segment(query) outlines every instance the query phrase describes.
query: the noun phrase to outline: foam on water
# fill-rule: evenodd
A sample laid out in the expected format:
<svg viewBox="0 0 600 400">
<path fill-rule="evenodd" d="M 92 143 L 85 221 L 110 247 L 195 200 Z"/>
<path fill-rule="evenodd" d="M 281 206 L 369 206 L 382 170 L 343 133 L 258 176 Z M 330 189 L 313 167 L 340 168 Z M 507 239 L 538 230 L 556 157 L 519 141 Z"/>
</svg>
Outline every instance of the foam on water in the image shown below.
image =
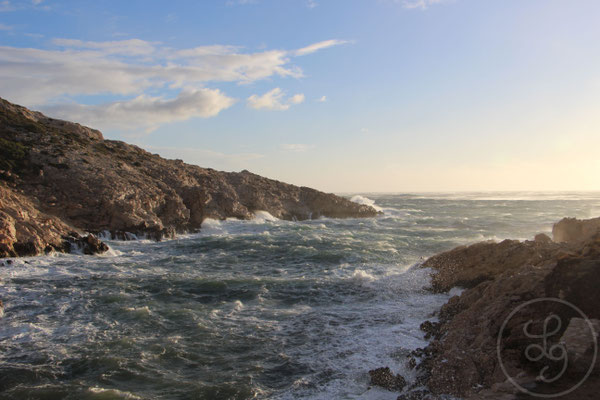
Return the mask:
<svg viewBox="0 0 600 400">
<path fill-rule="evenodd" d="M 297 222 L 282 221 L 259 211 L 255 220 L 205 220 L 199 233 L 180 236 L 170 241 L 108 241 L 111 251 L 104 256 L 64 255 L 22 258 L 0 263 L 0 296 L 6 307 L 0 330 L 0 386 L 11 398 L 185 398 L 238 399 L 261 398 L 288 399 L 395 399 L 398 394 L 369 387 L 367 370 L 387 365 L 414 382 L 415 376 L 404 366 L 408 352 L 427 343 L 418 327 L 457 291 L 443 295 L 428 292 L 430 271 L 420 268 L 422 258 L 454 246 L 487 239 L 526 238 L 550 229 L 552 223 L 565 215 L 588 217 L 600 208 L 600 197 L 578 200 L 569 195 L 557 200 L 538 195 L 537 200 L 492 200 L 474 196 L 462 199 L 455 194 L 444 196 L 380 195 L 359 199 L 362 204 L 375 204 L 386 212 L 384 216 L 368 219 L 327 219 Z"/>
<path fill-rule="evenodd" d="M 374 209 L 378 211 L 382 211 L 382 208 L 376 205 L 375 206 L 375 201 L 371 199 L 361 195 L 355 195 L 350 199 L 351 201 L 359 204 L 366 205 L 373 207 Z"/>
</svg>

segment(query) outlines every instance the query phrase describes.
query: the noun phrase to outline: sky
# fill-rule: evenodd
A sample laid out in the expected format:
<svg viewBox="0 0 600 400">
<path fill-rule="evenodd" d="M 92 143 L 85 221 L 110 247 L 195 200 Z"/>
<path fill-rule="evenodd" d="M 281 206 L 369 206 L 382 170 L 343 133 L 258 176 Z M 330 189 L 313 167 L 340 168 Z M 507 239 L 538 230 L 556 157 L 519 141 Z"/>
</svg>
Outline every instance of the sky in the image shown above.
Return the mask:
<svg viewBox="0 0 600 400">
<path fill-rule="evenodd" d="M 248 170 L 278 180 L 332 192 L 388 192 L 530 190 L 600 190 L 600 0 L 232 0 L 176 1 L 132 0 L 124 1 L 0 0 L 0 97 L 59 118 L 75 121 L 101 130 L 106 138 L 130 142 L 165 157 L 226 171 Z"/>
</svg>

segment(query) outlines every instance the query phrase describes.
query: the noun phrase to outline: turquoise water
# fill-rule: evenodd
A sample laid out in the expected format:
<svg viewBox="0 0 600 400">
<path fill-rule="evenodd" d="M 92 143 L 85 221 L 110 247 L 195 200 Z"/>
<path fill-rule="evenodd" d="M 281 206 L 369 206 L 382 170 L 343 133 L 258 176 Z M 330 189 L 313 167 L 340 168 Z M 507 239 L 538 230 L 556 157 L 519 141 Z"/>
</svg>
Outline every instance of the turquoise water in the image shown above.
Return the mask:
<svg viewBox="0 0 600 400">
<path fill-rule="evenodd" d="M 112 251 L 102 256 L 62 255 L 17 259 L 0 267 L 0 298 L 5 302 L 5 315 L 0 321 L 0 398 L 69 399 L 395 399 L 397 394 L 368 388 L 367 370 L 386 365 L 414 379 L 404 366 L 408 351 L 426 344 L 418 326 L 445 302 L 449 296 L 428 293 L 429 271 L 414 267 L 422 258 L 458 245 L 489 239 L 528 238 L 539 232 L 550 232 L 552 223 L 565 216 L 587 218 L 600 215 L 600 193 L 490 193 L 486 194 L 368 195 L 354 197 L 355 202 L 373 203 L 385 212 L 378 218 L 295 222 L 279 221 L 262 212 L 252 221 L 206 221 L 200 233 L 158 243 L 141 240 L 129 242 L 108 241 Z"/>
</svg>

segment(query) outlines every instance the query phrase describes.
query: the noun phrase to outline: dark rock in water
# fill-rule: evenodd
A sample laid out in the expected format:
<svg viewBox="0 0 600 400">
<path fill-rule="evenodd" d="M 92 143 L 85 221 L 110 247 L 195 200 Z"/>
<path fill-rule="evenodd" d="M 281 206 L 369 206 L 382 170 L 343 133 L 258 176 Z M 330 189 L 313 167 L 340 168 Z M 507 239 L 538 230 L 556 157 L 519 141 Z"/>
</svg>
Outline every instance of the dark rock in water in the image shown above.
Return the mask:
<svg viewBox="0 0 600 400">
<path fill-rule="evenodd" d="M 303 220 L 323 217 L 340 218 L 373 217 L 379 213 L 371 207 L 354 203 L 344 198 L 305 187 L 300 187 L 265 178 L 246 171 L 235 173 L 222 172 L 187 164 L 177 160 L 168 160 L 147 152 L 136 146 L 117 141 L 105 140 L 100 132 L 74 123 L 56 120 L 0 99 L 0 196 L 0 257 L 42 254 L 49 251 L 69 251 L 62 239 L 74 231 L 98 233 L 108 231 L 118 238 L 127 237 L 126 232 L 156 240 L 199 229 L 205 218 L 221 219 L 230 218 L 251 219 L 256 211 L 267 211 L 278 219 Z"/>
<path fill-rule="evenodd" d="M 390 391 L 400 391 L 406 386 L 406 382 L 404 378 L 400 375 L 394 375 L 391 371 L 389 367 L 383 367 L 368 371 L 371 381 L 372 385 L 381 387 Z"/>
<path fill-rule="evenodd" d="M 424 321 L 420 326 L 420 330 L 424 332 L 425 332 L 425 339 L 429 339 L 433 336 L 435 336 L 439 333 L 440 323 L 428 321 Z"/>
<path fill-rule="evenodd" d="M 84 254 L 88 254 L 89 255 L 102 253 L 108 251 L 108 247 L 105 243 L 101 242 L 98 238 L 91 234 L 89 234 L 84 238 L 82 240 L 83 246 L 83 250 Z"/>
</svg>

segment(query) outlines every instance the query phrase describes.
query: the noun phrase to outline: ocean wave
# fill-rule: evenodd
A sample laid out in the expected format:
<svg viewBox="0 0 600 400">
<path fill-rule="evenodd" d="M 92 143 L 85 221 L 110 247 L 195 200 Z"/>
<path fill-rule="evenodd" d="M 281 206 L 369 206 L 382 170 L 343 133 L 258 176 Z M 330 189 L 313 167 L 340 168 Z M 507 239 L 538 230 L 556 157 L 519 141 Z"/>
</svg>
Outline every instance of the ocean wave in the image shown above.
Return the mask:
<svg viewBox="0 0 600 400">
<path fill-rule="evenodd" d="M 375 204 L 375 201 L 367 197 L 360 195 L 355 195 L 349 200 L 351 201 L 358 204 L 367 205 L 372 207 L 377 211 L 383 211 L 383 209 Z"/>
</svg>

